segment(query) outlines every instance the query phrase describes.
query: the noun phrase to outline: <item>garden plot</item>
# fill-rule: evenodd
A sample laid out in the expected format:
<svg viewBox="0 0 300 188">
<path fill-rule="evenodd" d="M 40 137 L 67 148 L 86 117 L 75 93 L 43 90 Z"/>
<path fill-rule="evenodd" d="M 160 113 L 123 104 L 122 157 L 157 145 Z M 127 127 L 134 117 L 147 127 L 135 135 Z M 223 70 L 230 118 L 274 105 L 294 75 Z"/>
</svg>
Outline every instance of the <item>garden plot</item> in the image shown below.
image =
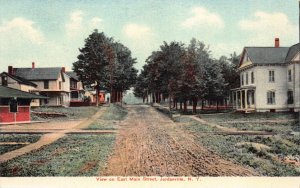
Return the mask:
<svg viewBox="0 0 300 188">
<path fill-rule="evenodd" d="M 214 134 L 214 132 L 219 131 L 216 127 L 209 126 L 191 119 L 187 120 L 188 117 L 184 117 L 176 120 L 178 122 L 190 122 L 189 125 L 185 124 L 180 127 L 195 135 L 199 143 L 222 156 L 239 164 L 252 167 L 263 175 L 272 176 L 295 176 L 300 175 L 300 169 L 298 165 L 300 152 L 299 143 L 299 136 L 281 134 L 274 136 L 237 135 L 222 135 Z M 225 127 L 225 123 L 226 114 L 219 114 L 214 116 L 210 115 L 206 117 L 200 115 L 207 121 L 217 122 Z M 238 119 L 238 116 L 234 116 L 236 120 L 241 120 L 242 118 Z M 283 128 L 281 127 L 275 130 L 278 131 Z M 251 116 L 248 120 L 254 119 Z M 254 130 L 249 128 L 246 130 Z"/>
<path fill-rule="evenodd" d="M 18 149 L 31 143 L 37 142 L 40 139 L 41 135 L 35 134 L 36 135 L 22 134 L 0 134 L 0 155 L 5 153 L 11 151 Z"/>
<path fill-rule="evenodd" d="M 11 160 L 4 163 L 0 164 L 0 176 L 72 176 L 97 176 L 105 166 L 107 159 L 111 152 L 115 140 L 115 136 L 111 134 L 107 135 L 70 135 L 62 138 L 50 145 L 44 147 L 34 152 L 29 153 Z"/>
<path fill-rule="evenodd" d="M 39 116 L 38 114 L 31 113 L 31 120 L 34 121 L 43 121 L 52 120 L 59 121 L 74 120 L 83 119 L 91 116 L 96 113 L 99 109 L 98 107 L 90 106 L 88 107 L 67 107 L 69 108 L 63 107 L 43 107 L 33 108 L 33 112 L 50 113 L 57 114 L 61 114 L 61 116 L 56 117 L 41 115 L 43 116 Z"/>
</svg>

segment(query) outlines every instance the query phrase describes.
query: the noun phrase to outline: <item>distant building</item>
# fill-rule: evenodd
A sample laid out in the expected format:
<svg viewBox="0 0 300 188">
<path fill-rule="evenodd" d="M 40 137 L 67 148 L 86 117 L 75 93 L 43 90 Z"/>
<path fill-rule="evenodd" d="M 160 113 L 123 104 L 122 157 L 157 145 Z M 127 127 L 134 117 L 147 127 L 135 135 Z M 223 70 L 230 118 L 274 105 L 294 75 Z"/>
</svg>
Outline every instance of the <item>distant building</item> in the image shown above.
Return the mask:
<svg viewBox="0 0 300 188">
<path fill-rule="evenodd" d="M 278 38 L 275 38 L 275 47 L 245 47 L 243 50 L 238 69 L 240 73 L 240 88 L 234 89 L 232 93 L 232 100 L 234 108 L 237 110 L 249 112 L 250 111 L 255 111 L 264 112 L 269 111 L 273 112 L 278 111 L 300 111 L 300 63 L 299 65 L 300 57 L 300 43 L 296 44 L 290 47 L 280 47 Z"/>
</svg>

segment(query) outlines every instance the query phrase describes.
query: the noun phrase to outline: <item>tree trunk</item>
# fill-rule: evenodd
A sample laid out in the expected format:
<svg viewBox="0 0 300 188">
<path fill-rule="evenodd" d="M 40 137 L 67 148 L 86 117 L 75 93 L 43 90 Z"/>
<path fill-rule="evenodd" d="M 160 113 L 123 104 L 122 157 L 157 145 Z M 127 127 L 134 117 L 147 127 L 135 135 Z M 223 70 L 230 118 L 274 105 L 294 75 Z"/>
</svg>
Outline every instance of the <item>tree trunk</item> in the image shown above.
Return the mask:
<svg viewBox="0 0 300 188">
<path fill-rule="evenodd" d="M 171 104 L 172 106 L 171 100 L 171 96 L 169 94 L 169 109 L 171 112 Z"/>
<path fill-rule="evenodd" d="M 173 97 L 173 108 L 175 108 L 175 105 L 176 101 Z"/>
<path fill-rule="evenodd" d="M 183 112 L 187 112 L 187 102 L 188 101 L 184 100 L 184 108 Z"/>
<path fill-rule="evenodd" d="M 197 99 L 193 99 L 193 113 L 197 113 L 196 106 L 197 108 Z"/>
<path fill-rule="evenodd" d="M 96 106 L 99 106 L 99 88 L 96 88 Z"/>
<path fill-rule="evenodd" d="M 178 101 L 176 99 L 175 103 L 175 107 L 177 111 L 178 109 Z"/>
<path fill-rule="evenodd" d="M 180 101 L 180 109 L 182 112 L 182 101 Z"/>
<path fill-rule="evenodd" d="M 217 98 L 217 112 L 219 112 L 219 100 Z"/>
<path fill-rule="evenodd" d="M 155 103 L 155 95 L 153 91 L 152 94 L 152 103 Z"/>
<path fill-rule="evenodd" d="M 204 107 L 204 100 L 201 100 L 201 104 L 202 104 L 201 108 L 203 111 Z"/>
</svg>

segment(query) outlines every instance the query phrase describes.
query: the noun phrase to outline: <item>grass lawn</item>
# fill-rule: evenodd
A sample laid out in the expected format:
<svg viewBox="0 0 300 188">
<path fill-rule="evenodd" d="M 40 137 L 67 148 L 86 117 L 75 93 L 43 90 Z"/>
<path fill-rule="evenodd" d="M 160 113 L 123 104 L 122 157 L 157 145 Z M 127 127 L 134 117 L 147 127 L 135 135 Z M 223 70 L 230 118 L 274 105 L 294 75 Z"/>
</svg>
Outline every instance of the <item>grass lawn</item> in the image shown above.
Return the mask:
<svg viewBox="0 0 300 188">
<path fill-rule="evenodd" d="M 90 117 L 96 113 L 99 109 L 99 107 L 91 106 L 87 106 L 89 107 L 67 107 L 69 108 L 63 107 L 43 107 L 33 108 L 33 111 L 40 112 L 48 112 L 61 113 L 66 114 L 66 117 L 57 117 L 53 118 L 49 117 L 49 118 L 40 117 L 32 113 L 31 112 L 31 117 L 32 121 L 41 121 L 50 120 L 63 121 L 75 119 L 81 119 L 85 118 Z"/>
<path fill-rule="evenodd" d="M 36 134 L 30 135 L 32 134 L 0 134 L 0 143 L 4 143 L 0 145 L 0 155 L 10 151 L 12 151 L 20 148 L 26 146 L 26 144 L 21 144 L 23 143 L 32 143 L 36 142 L 40 139 L 41 135 Z M 20 143 L 20 144 L 12 144 L 14 145 L 8 144 L 4 144 L 9 142 L 13 142 Z"/>
<path fill-rule="evenodd" d="M 112 151 L 115 140 L 115 135 L 109 134 L 104 134 L 102 135 L 69 135 L 62 138 L 50 145 L 44 147 L 38 150 L 11 160 L 4 163 L 0 164 L 0 176 L 4 177 L 17 176 L 98 176 L 99 174 L 104 168 L 107 162 L 108 157 Z"/>
<path fill-rule="evenodd" d="M 300 140 L 299 136 L 291 136 L 286 134 L 282 134 L 274 136 L 259 136 L 237 135 L 222 135 L 214 134 L 212 133 L 218 129 L 207 125 L 202 124 L 187 117 L 179 117 L 174 120 L 180 122 L 185 122 L 185 124 L 180 127 L 197 136 L 198 142 L 207 148 L 217 153 L 227 159 L 242 165 L 252 167 L 262 175 L 267 176 L 300 176 L 300 168 L 283 162 L 279 160 L 279 157 L 292 156 L 299 156 L 300 154 L 299 142 Z M 216 122 L 223 122 L 215 116 L 209 115 L 209 120 Z M 238 120 L 244 120 L 243 118 Z M 279 125 L 273 125 L 276 127 Z"/>
</svg>

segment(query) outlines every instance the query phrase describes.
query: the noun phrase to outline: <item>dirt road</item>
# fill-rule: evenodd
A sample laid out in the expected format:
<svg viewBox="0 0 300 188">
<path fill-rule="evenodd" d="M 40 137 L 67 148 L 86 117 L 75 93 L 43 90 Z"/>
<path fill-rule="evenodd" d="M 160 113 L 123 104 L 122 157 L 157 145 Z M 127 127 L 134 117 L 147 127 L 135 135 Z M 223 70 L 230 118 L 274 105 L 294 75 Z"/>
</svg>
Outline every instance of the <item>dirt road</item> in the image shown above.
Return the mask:
<svg viewBox="0 0 300 188">
<path fill-rule="evenodd" d="M 128 118 L 121 123 L 115 146 L 114 152 L 110 158 L 107 168 L 99 175 L 120 176 L 249 176 L 258 175 L 257 173 L 249 169 L 244 168 L 224 159 L 200 145 L 194 140 L 193 135 L 187 133 L 182 130 L 173 122 L 167 117 L 148 106 L 143 106 L 128 106 L 129 112 Z"/>
</svg>

